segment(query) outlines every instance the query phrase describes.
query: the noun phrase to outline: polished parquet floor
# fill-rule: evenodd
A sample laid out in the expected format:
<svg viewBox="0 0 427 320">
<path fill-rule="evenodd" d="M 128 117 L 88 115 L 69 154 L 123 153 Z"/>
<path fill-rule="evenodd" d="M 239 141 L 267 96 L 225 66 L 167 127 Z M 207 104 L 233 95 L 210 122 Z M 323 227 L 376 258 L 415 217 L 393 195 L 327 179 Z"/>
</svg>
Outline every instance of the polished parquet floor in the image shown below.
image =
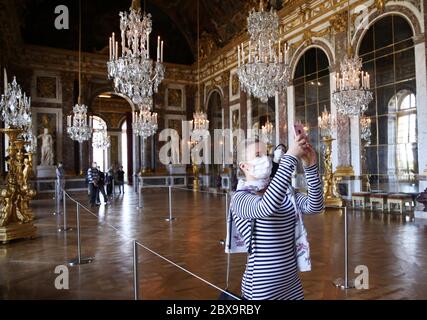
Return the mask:
<svg viewBox="0 0 427 320">
<path fill-rule="evenodd" d="M 33 240 L 18 241 L 5 245 L 0 245 L 0 299 L 133 299 L 133 239 L 136 239 L 150 249 L 209 282 L 221 288 L 225 286 L 227 257 L 220 242 L 225 236 L 224 196 L 173 190 L 173 215 L 178 219 L 171 223 L 164 221 L 168 214 L 168 194 L 166 189 L 147 190 L 143 197 L 143 209 L 137 210 L 138 198 L 129 187 L 125 195 L 117 195 L 112 205 L 94 210 L 94 215 L 82 210 L 81 218 L 82 257 L 94 257 L 93 263 L 69 268 L 69 290 L 55 290 L 55 268 L 76 257 L 76 232 L 60 233 L 56 230 L 62 226 L 63 215 L 52 215 L 54 208 L 54 200 L 38 200 L 33 203 L 37 219 L 38 237 Z M 305 222 L 309 233 L 312 255 L 313 271 L 302 275 L 306 299 L 427 299 L 427 226 L 417 222 L 409 215 L 402 216 L 396 213 L 349 211 L 349 222 L 350 276 L 355 278 L 354 270 L 357 265 L 366 265 L 369 270 L 369 290 L 342 290 L 332 286 L 332 280 L 343 275 L 343 215 L 335 210 L 328 210 L 325 214 L 306 217 Z M 219 291 L 143 248 L 139 249 L 140 298 L 145 300 L 160 299 L 217 299 Z M 240 292 L 240 281 L 245 265 L 245 254 L 232 255 L 231 290 Z M 68 200 L 69 225 L 75 226 L 75 205 Z M 87 195 L 81 193 L 72 195 L 87 206 Z"/>
</svg>

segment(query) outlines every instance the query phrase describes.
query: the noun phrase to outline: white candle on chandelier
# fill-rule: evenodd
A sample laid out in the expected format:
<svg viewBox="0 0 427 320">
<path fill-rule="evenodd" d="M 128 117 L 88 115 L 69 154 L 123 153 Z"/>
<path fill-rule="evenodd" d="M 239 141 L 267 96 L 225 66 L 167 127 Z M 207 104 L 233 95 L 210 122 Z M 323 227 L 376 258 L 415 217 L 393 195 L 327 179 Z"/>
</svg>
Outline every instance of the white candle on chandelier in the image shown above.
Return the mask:
<svg viewBox="0 0 427 320">
<path fill-rule="evenodd" d="M 367 75 L 367 89 L 370 89 L 370 76 L 368 72 Z"/>
<path fill-rule="evenodd" d="M 8 90 L 8 85 L 7 72 L 5 67 L 4 70 L 4 94 L 6 94 Z"/>
<path fill-rule="evenodd" d="M 72 123 L 71 119 L 71 115 L 68 115 L 67 118 L 67 126 L 70 127 L 71 127 L 71 121 Z"/>
<path fill-rule="evenodd" d="M 110 36 L 109 41 L 109 60 L 112 60 L 112 39 Z"/>
<path fill-rule="evenodd" d="M 161 41 L 161 62 L 163 63 L 164 60 L 163 59 L 164 55 L 163 57 L 164 50 L 163 52 L 164 45 L 164 41 Z"/>
<path fill-rule="evenodd" d="M 241 64 L 240 57 L 240 46 L 237 47 L 238 51 L 238 66 L 239 68 Z"/>
<path fill-rule="evenodd" d="M 116 40 L 115 46 L 115 50 L 116 60 L 118 60 L 118 43 Z"/>
<path fill-rule="evenodd" d="M 112 47 L 113 58 L 116 57 L 116 53 L 115 50 L 116 52 L 115 43 L 115 34 L 113 31 L 112 36 L 112 45 L 113 49 Z"/>
<path fill-rule="evenodd" d="M 146 39 L 147 43 L 146 50 L 146 56 L 148 60 L 150 56 L 149 53 L 150 48 L 149 45 L 149 33 L 147 30 L 146 34 L 147 40 Z"/>
<path fill-rule="evenodd" d="M 158 36 L 157 52 L 157 62 L 161 61 L 160 60 L 160 36 Z"/>
<path fill-rule="evenodd" d="M 252 55 L 251 48 L 251 41 L 249 41 L 249 50 L 248 63 L 251 63 L 251 53 Z"/>
<path fill-rule="evenodd" d="M 245 64 L 245 54 L 243 42 L 242 44 L 242 63 Z"/>
</svg>

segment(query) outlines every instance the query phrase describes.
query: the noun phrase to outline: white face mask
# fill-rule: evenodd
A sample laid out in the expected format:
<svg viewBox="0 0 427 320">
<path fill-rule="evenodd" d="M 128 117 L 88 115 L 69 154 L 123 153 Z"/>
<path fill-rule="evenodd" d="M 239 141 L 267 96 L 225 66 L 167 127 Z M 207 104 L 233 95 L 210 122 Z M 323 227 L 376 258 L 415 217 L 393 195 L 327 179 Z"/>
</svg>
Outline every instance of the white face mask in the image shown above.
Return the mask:
<svg viewBox="0 0 427 320">
<path fill-rule="evenodd" d="M 274 162 L 279 163 L 279 162 L 285 153 L 281 148 L 274 150 Z"/>
<path fill-rule="evenodd" d="M 252 165 L 252 167 L 249 171 L 249 174 L 253 176 L 254 178 L 259 179 L 266 179 L 271 176 L 272 166 L 271 159 L 267 156 L 261 156 L 263 157 L 258 157 L 247 163 Z"/>
</svg>

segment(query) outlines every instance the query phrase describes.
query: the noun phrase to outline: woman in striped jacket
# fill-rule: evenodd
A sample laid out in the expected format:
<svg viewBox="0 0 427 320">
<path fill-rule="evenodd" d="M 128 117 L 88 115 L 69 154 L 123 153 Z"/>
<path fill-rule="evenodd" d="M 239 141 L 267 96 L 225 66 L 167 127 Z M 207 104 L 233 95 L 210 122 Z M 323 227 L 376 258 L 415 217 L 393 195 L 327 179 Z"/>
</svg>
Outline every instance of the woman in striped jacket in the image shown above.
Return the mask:
<svg viewBox="0 0 427 320">
<path fill-rule="evenodd" d="M 242 294 L 245 299 L 254 300 L 270 300 L 303 299 L 304 295 L 297 268 L 295 242 L 295 233 L 296 213 L 288 192 L 291 187 L 291 177 L 300 158 L 303 164 L 308 188 L 308 197 L 300 193 L 295 194 L 297 206 L 303 214 L 314 214 L 324 212 L 323 190 L 317 167 L 317 155 L 309 143 L 305 134 L 297 137 L 295 143 L 281 159 L 279 169 L 274 177 L 270 182 L 271 160 L 261 150 L 260 144 L 256 142 L 247 145 L 239 166 L 245 175 L 245 179 L 240 181 L 237 191 L 233 197 L 230 205 L 231 213 L 238 229 L 244 239 L 249 252 L 247 265 L 242 282 Z"/>
</svg>

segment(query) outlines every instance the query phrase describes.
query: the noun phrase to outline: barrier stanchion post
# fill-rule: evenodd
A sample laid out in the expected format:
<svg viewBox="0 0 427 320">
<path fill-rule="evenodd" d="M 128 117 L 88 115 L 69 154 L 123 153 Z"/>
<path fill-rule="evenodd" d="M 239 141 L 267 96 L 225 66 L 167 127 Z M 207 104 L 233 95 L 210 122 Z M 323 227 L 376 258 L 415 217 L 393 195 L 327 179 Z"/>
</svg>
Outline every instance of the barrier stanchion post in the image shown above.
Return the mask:
<svg viewBox="0 0 427 320">
<path fill-rule="evenodd" d="M 71 231 L 72 229 L 72 228 L 67 226 L 67 204 L 66 206 L 67 195 L 65 191 L 65 190 L 62 191 L 63 197 L 62 195 L 63 203 L 63 219 L 64 217 L 63 223 L 63 227 L 58 230 L 60 232 L 64 232 Z"/>
<path fill-rule="evenodd" d="M 53 213 L 53 215 L 57 215 L 61 214 L 60 209 L 60 203 L 59 190 L 58 181 L 56 181 L 55 184 L 55 194 L 54 198 L 55 202 L 55 209 Z"/>
<path fill-rule="evenodd" d="M 171 222 L 177 219 L 172 216 L 172 186 L 169 186 L 169 218 L 164 219 L 169 222 Z"/>
<path fill-rule="evenodd" d="M 113 177 L 112 184 L 113 197 L 114 199 L 116 195 L 115 186 L 115 180 Z"/>
<path fill-rule="evenodd" d="M 139 262 L 138 253 L 138 244 L 136 240 L 134 240 L 133 245 L 134 243 L 133 252 L 133 267 L 134 287 L 134 300 L 139 300 L 139 281 L 138 266 Z"/>
<path fill-rule="evenodd" d="M 138 186 L 138 204 L 137 209 L 141 209 L 143 208 L 142 201 L 142 188 L 139 184 Z"/>
<path fill-rule="evenodd" d="M 225 196 L 225 218 L 226 220 L 224 221 L 227 221 L 228 217 L 229 198 L 229 194 L 228 191 L 226 191 Z M 221 245 L 225 245 L 226 240 L 222 239 L 221 238 L 220 243 Z"/>
<path fill-rule="evenodd" d="M 95 259 L 91 258 L 82 258 L 81 255 L 81 239 L 80 220 L 80 205 L 81 204 L 77 203 L 77 210 L 76 214 L 77 222 L 77 246 L 78 256 L 77 258 L 70 261 L 69 264 L 71 266 L 82 265 L 91 263 Z"/>
<path fill-rule="evenodd" d="M 347 208 L 346 206 L 342 209 L 344 209 L 344 280 L 341 278 L 339 278 L 334 281 L 334 285 L 342 289 L 348 289 L 355 288 L 354 281 L 355 280 L 349 280 L 348 271 L 348 219 Z"/>
</svg>

